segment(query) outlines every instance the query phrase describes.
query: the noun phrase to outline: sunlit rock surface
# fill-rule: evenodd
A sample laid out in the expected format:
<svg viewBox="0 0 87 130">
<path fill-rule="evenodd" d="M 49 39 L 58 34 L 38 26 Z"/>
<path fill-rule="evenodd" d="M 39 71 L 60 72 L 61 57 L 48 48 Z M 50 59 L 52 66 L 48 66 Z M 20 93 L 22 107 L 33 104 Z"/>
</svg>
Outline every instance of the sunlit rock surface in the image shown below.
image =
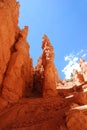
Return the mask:
<svg viewBox="0 0 87 130">
<path fill-rule="evenodd" d="M 14 102 L 18 101 L 21 97 L 25 96 L 29 96 L 29 95 L 31 92 L 32 87 L 33 83 L 33 71 L 32 60 L 29 55 L 29 46 L 26 40 L 27 39 L 28 29 L 26 26 L 23 30 L 20 30 L 17 24 L 18 24 L 19 8 L 19 3 L 18 3 L 14 0 L 8 0 L 6 1 L 0 1 L 0 7 L 1 5 L 0 12 L 0 25 L 1 23 L 0 30 L 0 68 L 0 81 L 1 95 L 6 101 L 10 102 Z"/>
<path fill-rule="evenodd" d="M 3 97 L 10 102 L 10 101 L 15 102 L 19 100 L 19 98 L 23 97 L 24 96 L 29 96 L 30 93 L 32 89 L 33 73 L 32 74 L 33 69 L 32 65 L 32 61 L 29 56 L 29 47 L 27 41 L 26 43 L 26 39 L 27 31 L 28 31 L 27 27 L 25 28 L 21 31 L 20 31 L 17 43 L 15 43 L 14 51 L 11 56 L 8 67 L 3 83 L 2 94 Z"/>
<path fill-rule="evenodd" d="M 80 64 L 79 62 L 81 70 L 81 71 L 85 81 L 87 81 L 87 62 L 82 58 L 80 58 Z"/>
<path fill-rule="evenodd" d="M 44 35 L 42 39 L 42 54 L 38 60 L 37 64 L 35 68 L 34 75 L 34 90 L 38 91 L 43 97 L 56 96 L 57 94 L 57 84 L 61 81 L 57 70 L 54 63 L 54 51 L 53 47 L 50 42 L 50 41 L 46 35 Z"/>
<path fill-rule="evenodd" d="M 47 36 L 45 35 L 44 34 L 42 41 L 42 47 L 43 51 L 42 56 L 42 62 L 44 70 L 43 75 L 44 75 L 43 82 L 43 94 L 44 98 L 46 96 L 56 96 L 57 94 L 56 86 L 58 81 L 60 81 L 60 79 L 57 72 L 54 62 L 54 51 L 53 47 L 50 42 Z"/>
<path fill-rule="evenodd" d="M 8 67 L 9 62 L 11 55 L 12 51 L 11 53 L 11 47 L 14 46 L 14 45 L 16 41 L 17 34 L 19 30 L 19 27 L 17 26 L 19 13 L 19 5 L 15 0 L 11 1 L 12 0 L 6 0 L 8 1 L 2 0 L 2 1 L 0 0 L 0 89 L 2 89 L 2 85 L 5 75 L 6 72 Z"/>
<path fill-rule="evenodd" d="M 28 28 L 26 25 L 22 31 L 18 26 L 19 7 L 19 3 L 14 0 L 0 0 L 0 130 L 87 130 L 87 62 L 81 58 L 79 63 L 81 70 L 79 73 L 76 69 L 71 79 L 67 80 L 65 79 L 61 80 L 55 65 L 54 62 L 54 49 L 50 41 L 46 35 L 43 36 L 42 41 L 42 54 L 39 58 L 35 69 L 32 64 L 32 60 L 30 57 L 29 51 L 30 47 L 27 42 Z"/>
</svg>

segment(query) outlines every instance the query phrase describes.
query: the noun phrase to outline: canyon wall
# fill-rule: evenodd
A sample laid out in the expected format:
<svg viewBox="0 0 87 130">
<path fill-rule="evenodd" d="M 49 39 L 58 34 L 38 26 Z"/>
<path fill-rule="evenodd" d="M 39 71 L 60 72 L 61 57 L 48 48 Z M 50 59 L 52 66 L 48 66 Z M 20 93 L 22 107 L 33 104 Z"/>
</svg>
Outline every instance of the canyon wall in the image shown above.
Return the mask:
<svg viewBox="0 0 87 130">
<path fill-rule="evenodd" d="M 50 41 L 46 35 L 43 36 L 42 43 L 42 54 L 38 61 L 37 66 L 36 64 L 35 70 L 32 63 L 32 59 L 30 57 L 29 51 L 30 47 L 26 39 L 27 39 L 28 31 L 28 27 L 26 26 L 21 30 L 18 25 L 19 9 L 19 3 L 14 0 L 6 0 L 8 1 L 3 0 L 1 1 L 0 2 L 0 49 L 0 92 L 1 98 L 9 102 L 13 103 L 19 101 L 20 98 L 25 97 L 30 97 L 32 94 L 32 92 L 37 92 L 38 95 L 46 97 L 49 96 L 56 96 L 57 94 L 56 86 L 57 84 L 60 80 L 57 70 L 54 63 L 54 55 L 53 48 L 50 42 Z"/>
<path fill-rule="evenodd" d="M 14 0 L 2 0 L 4 1 L 0 1 L 0 91 L 1 97 L 2 97 L 7 101 L 11 102 L 15 102 L 19 100 L 21 97 L 25 96 L 29 97 L 30 94 L 32 89 L 33 81 L 33 70 L 32 59 L 30 58 L 29 51 L 29 45 L 26 40 L 27 39 L 28 31 L 28 27 L 25 27 L 22 31 L 18 26 L 19 8 L 19 3 Z"/>
</svg>

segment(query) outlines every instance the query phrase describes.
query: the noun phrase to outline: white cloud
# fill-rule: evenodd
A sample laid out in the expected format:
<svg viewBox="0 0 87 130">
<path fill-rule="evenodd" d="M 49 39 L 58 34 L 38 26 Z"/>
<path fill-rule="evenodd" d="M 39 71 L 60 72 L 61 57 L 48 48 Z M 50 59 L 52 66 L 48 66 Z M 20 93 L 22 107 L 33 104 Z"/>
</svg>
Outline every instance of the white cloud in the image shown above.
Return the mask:
<svg viewBox="0 0 87 130">
<path fill-rule="evenodd" d="M 74 52 L 74 54 L 72 53 L 67 56 L 64 57 L 64 59 L 67 63 L 68 62 L 66 66 L 64 67 L 62 71 L 65 75 L 66 80 L 67 79 L 70 79 L 71 75 L 71 72 L 72 74 L 74 69 L 75 69 L 79 71 L 80 71 L 79 63 L 78 62 L 80 57 L 86 58 L 87 56 L 86 52 L 87 54 L 87 50 L 81 50 L 81 51 L 75 54 Z"/>
<path fill-rule="evenodd" d="M 82 57 L 86 57 L 87 55 L 87 54 L 83 54 Z"/>
</svg>

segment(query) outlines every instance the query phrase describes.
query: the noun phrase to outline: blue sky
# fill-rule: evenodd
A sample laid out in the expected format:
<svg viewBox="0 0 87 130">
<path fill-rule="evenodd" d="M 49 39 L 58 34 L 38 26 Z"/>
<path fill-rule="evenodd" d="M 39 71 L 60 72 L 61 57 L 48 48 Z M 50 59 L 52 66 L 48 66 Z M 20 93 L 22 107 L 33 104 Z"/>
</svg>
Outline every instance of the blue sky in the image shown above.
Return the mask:
<svg viewBox="0 0 87 130">
<path fill-rule="evenodd" d="M 22 29 L 25 25 L 28 25 L 29 26 L 29 30 L 28 41 L 30 45 L 30 54 L 33 59 L 33 64 L 35 65 L 39 56 L 41 55 L 41 48 L 42 36 L 45 34 L 47 34 L 51 42 L 54 47 L 55 55 L 55 63 L 61 78 L 63 78 L 65 77 L 63 72 L 62 71 L 67 65 L 70 62 L 66 60 L 65 61 L 65 57 L 69 56 L 72 54 L 73 54 L 75 59 L 75 57 L 79 57 L 85 54 L 86 54 L 87 50 L 87 0 L 18 0 L 20 3 L 20 12 L 19 25 Z M 82 49 L 84 53 L 80 53 L 81 51 Z M 83 57 L 86 58 L 86 55 Z M 79 53 L 81 54 L 79 55 L 77 55 Z"/>
</svg>

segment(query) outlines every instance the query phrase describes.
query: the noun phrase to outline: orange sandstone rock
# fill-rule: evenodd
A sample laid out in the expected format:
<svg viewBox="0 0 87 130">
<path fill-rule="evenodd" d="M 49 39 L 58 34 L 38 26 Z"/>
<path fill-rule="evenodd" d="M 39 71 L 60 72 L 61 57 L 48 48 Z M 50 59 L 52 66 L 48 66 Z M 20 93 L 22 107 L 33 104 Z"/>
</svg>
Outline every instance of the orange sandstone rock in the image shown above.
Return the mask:
<svg viewBox="0 0 87 130">
<path fill-rule="evenodd" d="M 18 101 L 22 96 L 29 96 L 30 93 L 32 88 L 33 79 L 32 75 L 33 77 L 33 72 L 32 61 L 29 56 L 29 47 L 26 41 L 26 37 L 28 30 L 27 26 L 26 28 L 25 26 L 24 30 L 20 31 L 17 43 L 15 43 L 15 51 L 16 52 L 12 53 L 9 63 L 5 78 L 3 82 L 2 96 L 7 100 L 14 102 Z"/>
<path fill-rule="evenodd" d="M 43 52 L 42 57 L 42 62 L 44 70 L 43 75 L 44 76 L 43 81 L 43 95 L 44 97 L 51 96 L 56 96 L 57 94 L 56 86 L 59 79 L 60 82 L 59 75 L 58 77 L 57 72 L 54 62 L 54 54 L 53 50 L 54 50 L 47 36 L 45 35 L 43 36 L 42 45 Z"/>
<path fill-rule="evenodd" d="M 22 96 L 27 97 L 25 96 L 29 97 L 30 95 L 33 83 L 33 73 L 32 60 L 29 55 L 29 46 L 26 40 L 27 38 L 28 28 L 26 27 L 22 30 L 19 29 L 18 25 L 19 7 L 19 3 L 14 0 L 2 0 L 4 1 L 0 1 L 0 39 L 0 93 L 4 99 L 10 102 L 15 102 L 19 100 Z"/>
<path fill-rule="evenodd" d="M 0 90 L 2 87 L 2 83 L 5 76 L 5 73 L 7 69 L 8 65 L 11 55 L 11 50 L 10 50 L 11 48 L 14 44 L 16 39 L 15 38 L 17 33 L 19 29 L 17 23 L 18 23 L 19 9 L 18 11 L 19 4 L 14 0 L 2 0 L 4 1 L 0 1 Z"/>
<path fill-rule="evenodd" d="M 34 78 L 33 91 L 35 91 L 40 95 L 42 95 L 43 89 L 43 78 L 44 78 L 43 74 L 44 70 L 42 62 L 42 58 L 41 56 L 38 60 L 37 64 L 34 71 Z"/>
<path fill-rule="evenodd" d="M 71 110 L 73 111 L 69 111 L 67 115 L 66 122 L 67 130 L 87 130 L 87 116 L 82 113 L 81 111 L 77 110 Z"/>
<path fill-rule="evenodd" d="M 57 95 L 57 89 L 56 91 L 57 85 L 57 83 L 61 82 L 59 76 L 59 75 L 54 63 L 54 54 L 53 50 L 54 50 L 50 42 L 50 41 L 46 35 L 44 35 L 42 41 L 42 49 L 43 51 L 41 57 L 39 59 L 37 64 L 35 68 L 34 75 L 34 87 L 33 85 L 34 89 L 33 90 L 38 92 L 40 94 L 44 96 L 44 97 L 55 96 Z"/>
<path fill-rule="evenodd" d="M 0 55 L 0 130 L 3 129 L 9 130 L 12 129 L 20 129 L 37 130 L 41 129 L 46 130 L 87 130 L 87 110 L 82 111 L 74 110 L 70 110 L 73 109 L 77 106 L 87 104 L 87 63 L 82 59 L 80 59 L 80 63 L 81 71 L 80 73 L 76 72 L 75 79 L 74 83 L 73 80 L 61 82 L 60 78 L 54 63 L 54 49 L 50 42 L 50 41 L 45 34 L 42 41 L 42 49 L 43 51 L 34 70 L 32 64 L 32 60 L 29 54 L 29 46 L 26 39 L 27 39 L 28 27 L 26 27 L 22 30 L 18 27 L 19 5 L 15 0 L 0 0 Z M 46 97 L 50 98 L 21 98 L 24 97 L 31 97 L 32 90 L 41 96 Z M 59 82 L 60 83 L 58 87 L 60 86 L 61 90 L 60 91 L 60 96 L 54 97 L 58 94 L 56 89 Z M 20 101 L 16 104 L 13 104 L 18 101 Z M 80 83 L 77 86 L 76 83 Z"/>
<path fill-rule="evenodd" d="M 87 81 L 87 62 L 82 58 L 80 58 L 80 62 L 79 65 L 80 63 L 81 72 L 83 75 L 85 81 Z"/>
<path fill-rule="evenodd" d="M 76 70 L 74 70 L 74 82 L 76 85 L 80 85 L 84 83 L 84 78 L 82 74 Z"/>
<path fill-rule="evenodd" d="M 80 93 L 76 93 L 74 96 L 74 102 L 75 102 L 80 105 L 84 105 L 87 104 L 87 92 L 78 92 Z"/>
</svg>

